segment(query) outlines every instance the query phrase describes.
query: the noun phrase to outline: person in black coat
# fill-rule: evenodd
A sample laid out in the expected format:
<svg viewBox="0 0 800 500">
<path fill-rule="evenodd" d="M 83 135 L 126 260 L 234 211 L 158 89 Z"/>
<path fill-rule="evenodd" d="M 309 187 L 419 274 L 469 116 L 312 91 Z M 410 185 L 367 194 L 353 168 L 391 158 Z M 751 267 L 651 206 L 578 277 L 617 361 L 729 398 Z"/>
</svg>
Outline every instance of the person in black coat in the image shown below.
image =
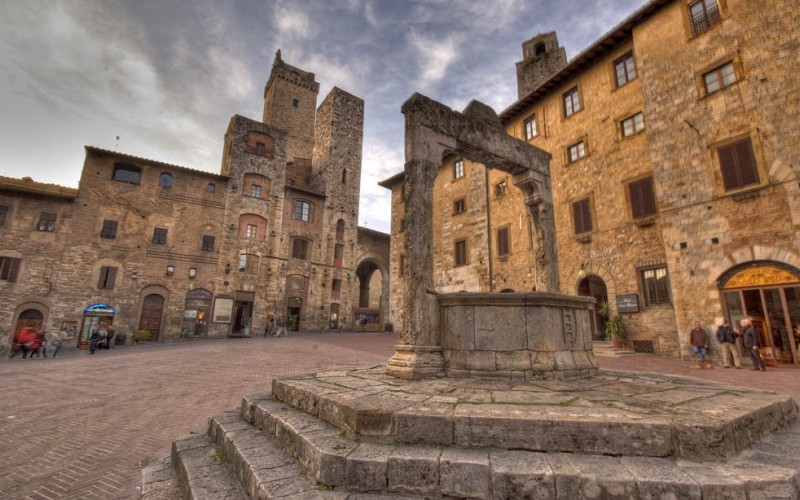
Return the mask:
<svg viewBox="0 0 800 500">
<path fill-rule="evenodd" d="M 742 337 L 744 349 L 748 352 L 753 362 L 753 366 L 752 370 L 766 371 L 766 366 L 764 361 L 761 356 L 759 351 L 761 343 L 760 335 L 752 324 L 752 322 L 749 318 L 745 318 L 740 323 L 743 330 Z"/>
</svg>

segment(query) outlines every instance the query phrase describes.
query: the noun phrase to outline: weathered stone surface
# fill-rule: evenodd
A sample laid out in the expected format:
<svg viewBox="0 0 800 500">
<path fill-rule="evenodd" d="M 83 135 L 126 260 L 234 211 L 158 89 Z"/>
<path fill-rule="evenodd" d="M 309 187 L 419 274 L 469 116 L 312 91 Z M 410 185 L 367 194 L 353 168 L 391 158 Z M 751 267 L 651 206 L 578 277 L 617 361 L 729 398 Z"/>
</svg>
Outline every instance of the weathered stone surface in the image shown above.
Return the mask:
<svg viewBox="0 0 800 500">
<path fill-rule="evenodd" d="M 556 497 L 555 483 L 553 471 L 548 462 L 546 454 L 511 451 L 499 451 L 490 453 L 492 475 L 491 479 L 492 493 L 492 499 L 530 498 L 543 499 Z"/>
<path fill-rule="evenodd" d="M 348 455 L 346 466 L 346 482 L 349 489 L 362 492 L 375 491 L 384 491 L 387 487 L 388 482 L 387 473 L 387 463 L 388 459 L 394 451 L 395 446 L 361 443 L 358 448 Z"/>
<path fill-rule="evenodd" d="M 439 462 L 440 487 L 442 495 L 456 497 L 485 499 L 489 498 L 491 476 L 488 451 L 480 450 L 446 447 L 442 453 Z"/>
<path fill-rule="evenodd" d="M 439 404 L 426 402 L 394 413 L 394 438 L 397 442 L 412 444 L 423 443 L 433 443 L 450 446 L 453 442 L 453 422 L 454 404 Z"/>
<path fill-rule="evenodd" d="M 703 496 L 701 486 L 679 466 L 670 460 L 647 457 L 621 457 L 620 463 L 635 479 L 639 499 L 658 499 L 668 497 L 700 500 Z"/>
<path fill-rule="evenodd" d="M 439 492 L 439 462 L 440 452 L 438 448 L 415 446 L 397 447 L 387 461 L 387 467 L 388 487 L 391 492 L 408 493 L 429 496 L 437 496 Z"/>
</svg>

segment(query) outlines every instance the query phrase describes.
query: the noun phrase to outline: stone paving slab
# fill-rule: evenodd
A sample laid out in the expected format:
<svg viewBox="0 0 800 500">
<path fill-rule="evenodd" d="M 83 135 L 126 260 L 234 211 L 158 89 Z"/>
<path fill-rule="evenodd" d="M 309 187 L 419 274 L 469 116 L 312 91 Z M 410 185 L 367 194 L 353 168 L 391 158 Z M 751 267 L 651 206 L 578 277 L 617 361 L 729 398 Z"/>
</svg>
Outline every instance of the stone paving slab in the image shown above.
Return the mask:
<svg viewBox="0 0 800 500">
<path fill-rule="evenodd" d="M 452 445 L 467 447 L 494 447 L 535 451 L 688 458 L 695 460 L 720 460 L 738 453 L 774 431 L 795 422 L 798 414 L 797 404 L 789 397 L 768 392 L 663 375 L 601 372 L 598 377 L 583 379 L 517 382 L 493 379 L 438 379 L 418 381 L 393 380 L 389 385 L 381 367 L 366 367 L 348 371 L 279 379 L 272 383 L 276 397 L 336 427 L 350 437 L 380 437 L 407 444 Z"/>
</svg>

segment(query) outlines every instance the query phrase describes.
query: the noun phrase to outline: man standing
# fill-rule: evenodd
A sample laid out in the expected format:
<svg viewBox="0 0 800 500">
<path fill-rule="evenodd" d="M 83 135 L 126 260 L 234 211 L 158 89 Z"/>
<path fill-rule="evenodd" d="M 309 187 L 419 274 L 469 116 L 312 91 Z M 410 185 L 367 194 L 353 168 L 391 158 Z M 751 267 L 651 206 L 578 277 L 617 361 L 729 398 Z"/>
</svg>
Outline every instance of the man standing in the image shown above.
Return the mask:
<svg viewBox="0 0 800 500">
<path fill-rule="evenodd" d="M 766 371 L 765 361 L 761 358 L 759 350 L 760 346 L 760 336 L 749 318 L 744 318 L 740 323 L 743 330 L 742 336 L 744 349 L 747 351 L 750 356 L 753 363 L 753 367 L 752 370 Z"/>
<path fill-rule="evenodd" d="M 730 368 L 730 361 L 729 357 L 733 359 L 733 363 L 736 369 L 740 369 L 740 359 L 738 350 L 735 342 L 736 338 L 736 332 L 732 329 L 728 320 L 726 319 L 716 332 L 716 336 L 721 348 L 724 368 Z"/>
<path fill-rule="evenodd" d="M 695 321 L 695 328 L 690 331 L 690 343 L 694 354 L 699 354 L 699 359 L 696 365 L 697 368 L 701 368 L 705 367 L 705 360 L 709 344 L 707 331 L 702 327 L 700 321 Z"/>
</svg>

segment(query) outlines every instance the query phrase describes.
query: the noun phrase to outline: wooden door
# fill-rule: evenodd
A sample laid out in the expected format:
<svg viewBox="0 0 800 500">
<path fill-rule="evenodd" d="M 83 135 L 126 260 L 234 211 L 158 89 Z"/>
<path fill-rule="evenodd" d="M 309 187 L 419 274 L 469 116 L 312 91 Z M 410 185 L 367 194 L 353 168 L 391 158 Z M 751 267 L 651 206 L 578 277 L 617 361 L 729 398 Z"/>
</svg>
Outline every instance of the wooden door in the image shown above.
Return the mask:
<svg viewBox="0 0 800 500">
<path fill-rule="evenodd" d="M 160 334 L 160 328 L 163 311 L 164 299 L 161 295 L 153 294 L 145 297 L 143 302 L 139 325 L 139 330 L 148 330 L 151 334 L 150 341 L 157 341 Z"/>
</svg>

